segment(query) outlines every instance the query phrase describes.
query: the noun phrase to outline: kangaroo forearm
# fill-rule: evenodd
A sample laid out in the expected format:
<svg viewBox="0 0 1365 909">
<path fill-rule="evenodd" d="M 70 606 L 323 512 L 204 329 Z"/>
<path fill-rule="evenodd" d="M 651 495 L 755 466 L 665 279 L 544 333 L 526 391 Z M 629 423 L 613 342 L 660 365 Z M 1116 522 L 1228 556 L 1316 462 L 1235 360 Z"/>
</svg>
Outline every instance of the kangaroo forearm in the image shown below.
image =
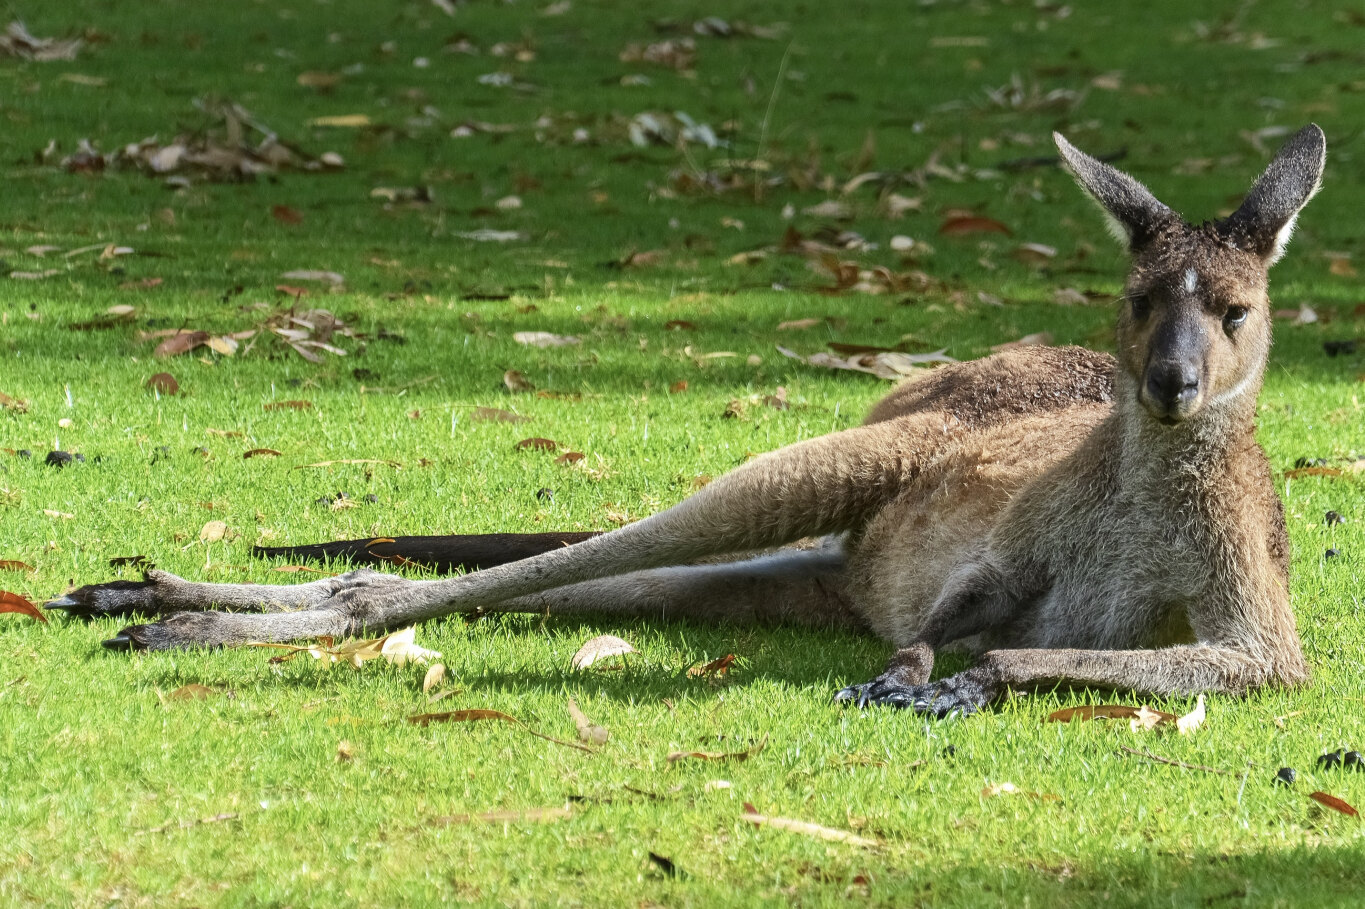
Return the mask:
<svg viewBox="0 0 1365 909">
<path fill-rule="evenodd" d="M 1237 649 L 1218 646 L 1192 645 L 1149 650 L 1106 651 L 1102 650 L 999 650 L 988 652 L 979 667 L 1001 684 L 1017 687 L 1036 687 L 1063 683 L 1088 684 L 1160 695 L 1192 694 L 1202 691 L 1240 693 L 1269 683 L 1292 684 L 1303 680 L 1278 671 L 1269 659 Z"/>
</svg>

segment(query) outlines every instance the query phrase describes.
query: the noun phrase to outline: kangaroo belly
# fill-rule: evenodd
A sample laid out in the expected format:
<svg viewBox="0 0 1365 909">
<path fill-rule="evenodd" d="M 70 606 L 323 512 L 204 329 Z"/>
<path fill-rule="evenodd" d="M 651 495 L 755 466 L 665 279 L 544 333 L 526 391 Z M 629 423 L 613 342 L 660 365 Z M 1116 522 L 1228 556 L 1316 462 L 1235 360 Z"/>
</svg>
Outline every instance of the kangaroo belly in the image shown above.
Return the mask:
<svg viewBox="0 0 1365 909">
<path fill-rule="evenodd" d="M 912 641 L 949 575 L 961 563 L 977 554 L 1013 497 L 1064 458 L 1109 409 L 1101 404 L 1066 409 L 1059 413 L 1016 418 L 1003 425 L 970 434 L 919 475 L 847 543 L 849 591 L 855 610 L 877 634 L 898 644 Z"/>
</svg>

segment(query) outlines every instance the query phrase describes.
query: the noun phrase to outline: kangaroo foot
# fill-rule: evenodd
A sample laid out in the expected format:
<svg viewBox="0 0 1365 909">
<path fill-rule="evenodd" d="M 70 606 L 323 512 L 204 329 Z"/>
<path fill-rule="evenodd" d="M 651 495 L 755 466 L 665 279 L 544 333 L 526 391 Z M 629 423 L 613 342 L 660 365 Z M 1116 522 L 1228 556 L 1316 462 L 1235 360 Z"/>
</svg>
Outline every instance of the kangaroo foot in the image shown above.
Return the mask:
<svg viewBox="0 0 1365 909">
<path fill-rule="evenodd" d="M 918 684 L 905 684 L 897 672 L 892 670 L 867 683 L 844 688 L 835 695 L 835 701 L 852 701 L 860 708 L 874 703 L 909 709 L 921 714 L 944 717 L 974 713 L 992 701 L 998 693 L 998 687 L 979 672 L 971 670 L 937 681 Z"/>
</svg>

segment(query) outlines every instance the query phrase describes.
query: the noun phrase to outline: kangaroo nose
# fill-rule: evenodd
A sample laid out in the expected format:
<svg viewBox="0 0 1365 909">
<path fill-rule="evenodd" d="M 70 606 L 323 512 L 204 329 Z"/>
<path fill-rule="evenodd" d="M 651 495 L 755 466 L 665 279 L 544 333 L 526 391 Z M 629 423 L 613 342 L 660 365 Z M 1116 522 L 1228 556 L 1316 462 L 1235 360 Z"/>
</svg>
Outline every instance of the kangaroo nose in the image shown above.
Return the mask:
<svg viewBox="0 0 1365 909">
<path fill-rule="evenodd" d="M 1148 369 L 1146 383 L 1149 396 L 1167 408 L 1175 408 L 1193 401 L 1199 391 L 1199 376 L 1192 364 L 1176 362 L 1153 363 Z"/>
</svg>

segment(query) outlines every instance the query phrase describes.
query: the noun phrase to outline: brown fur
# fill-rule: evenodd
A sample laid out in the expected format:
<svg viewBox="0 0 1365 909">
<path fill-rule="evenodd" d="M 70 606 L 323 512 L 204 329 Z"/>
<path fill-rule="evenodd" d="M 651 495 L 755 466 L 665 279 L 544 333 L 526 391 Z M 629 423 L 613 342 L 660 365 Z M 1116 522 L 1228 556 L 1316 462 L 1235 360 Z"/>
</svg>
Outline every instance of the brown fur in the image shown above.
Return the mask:
<svg viewBox="0 0 1365 909">
<path fill-rule="evenodd" d="M 1027 348 L 944 368 L 888 394 L 860 427 L 783 448 L 729 473 L 672 509 L 620 530 L 456 579 L 416 582 L 364 570 L 288 588 L 196 584 L 154 571 L 145 583 L 85 587 L 51 605 L 91 612 L 201 610 L 215 604 L 263 609 L 264 615 L 188 611 L 123 631 L 112 646 L 160 647 L 270 640 L 391 628 L 450 612 L 481 610 L 584 612 L 867 626 L 901 648 L 881 678 L 840 692 L 840 698 L 894 704 L 936 714 L 974 710 L 1011 686 L 1098 684 L 1160 693 L 1239 692 L 1264 684 L 1297 684 L 1308 677 L 1289 604 L 1284 514 L 1254 432 L 1255 406 L 1271 343 L 1266 273 L 1317 183 L 1324 149 L 1321 132 L 1311 126 L 1292 138 L 1234 217 L 1214 225 L 1189 226 L 1132 179 L 1058 141 L 1066 165 L 1111 218 L 1134 257 L 1117 326 L 1117 358 L 1076 348 Z M 931 684 L 934 651 L 957 642 L 982 654 L 973 669 Z"/>
</svg>

